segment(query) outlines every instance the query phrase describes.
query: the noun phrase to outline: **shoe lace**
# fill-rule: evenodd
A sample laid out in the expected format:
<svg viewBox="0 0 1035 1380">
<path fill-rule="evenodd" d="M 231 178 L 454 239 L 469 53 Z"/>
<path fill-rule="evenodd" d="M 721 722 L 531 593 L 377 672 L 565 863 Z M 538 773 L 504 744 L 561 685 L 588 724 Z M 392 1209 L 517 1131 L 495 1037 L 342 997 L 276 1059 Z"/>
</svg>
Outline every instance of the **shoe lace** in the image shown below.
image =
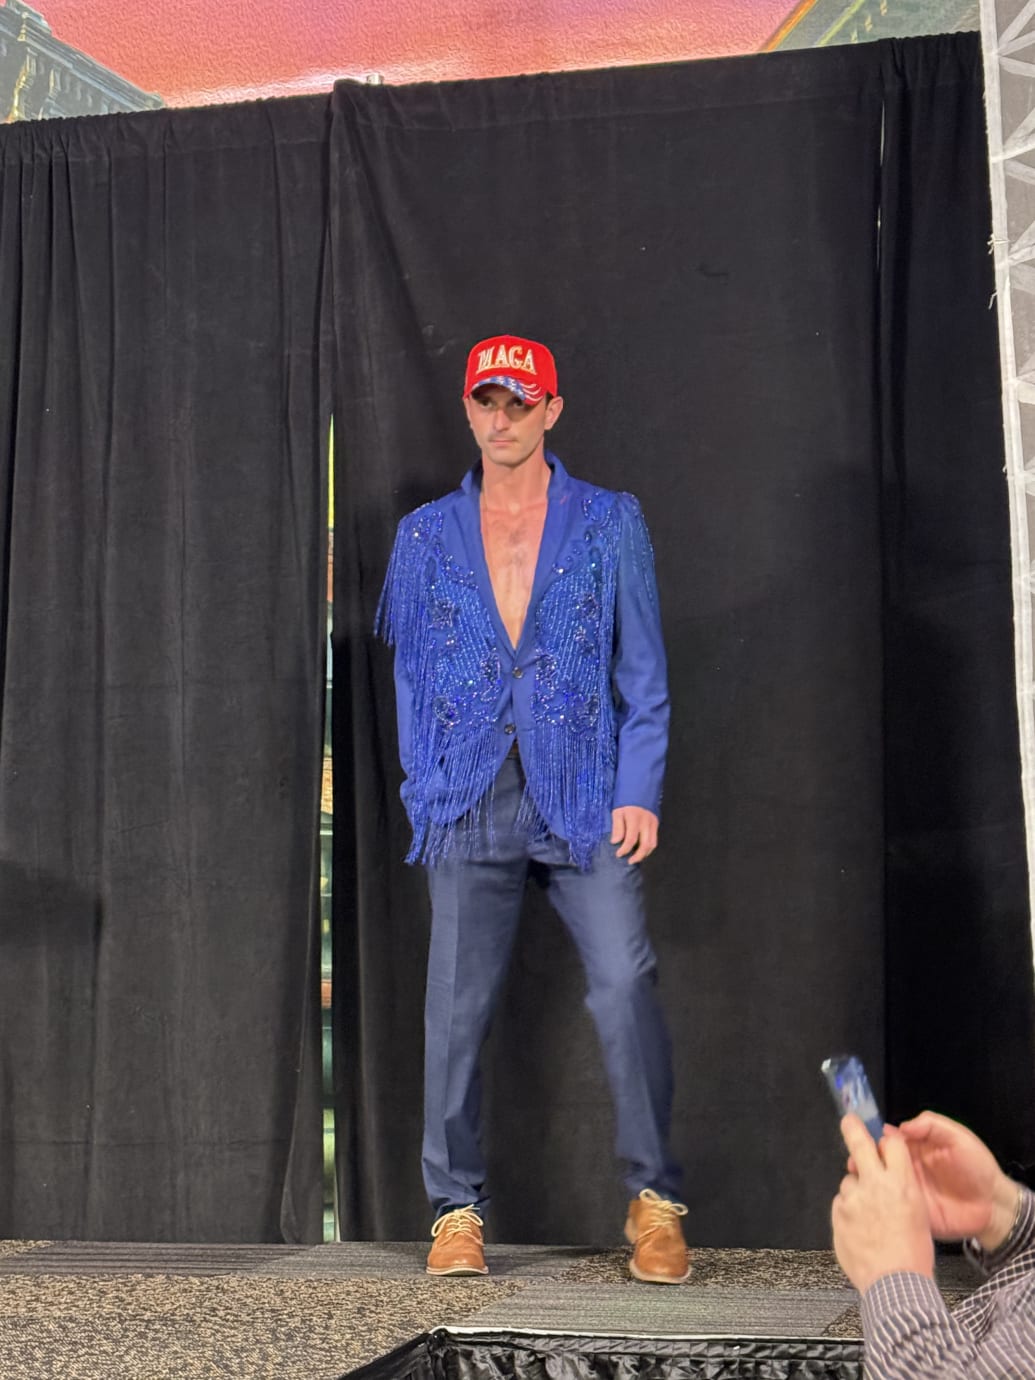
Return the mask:
<svg viewBox="0 0 1035 1380">
<path fill-rule="evenodd" d="M 678 1229 L 677 1220 L 689 1214 L 686 1205 L 664 1198 L 649 1188 L 643 1188 L 638 1197 L 647 1209 L 639 1234 L 640 1238 L 651 1236 L 660 1231 L 672 1228 Z"/>
<path fill-rule="evenodd" d="M 477 1237 L 479 1231 L 484 1225 L 483 1219 L 478 1215 L 472 1204 L 466 1207 L 455 1209 L 439 1217 L 432 1226 L 431 1235 L 436 1239 L 443 1231 L 449 1236 L 464 1234 Z"/>
</svg>

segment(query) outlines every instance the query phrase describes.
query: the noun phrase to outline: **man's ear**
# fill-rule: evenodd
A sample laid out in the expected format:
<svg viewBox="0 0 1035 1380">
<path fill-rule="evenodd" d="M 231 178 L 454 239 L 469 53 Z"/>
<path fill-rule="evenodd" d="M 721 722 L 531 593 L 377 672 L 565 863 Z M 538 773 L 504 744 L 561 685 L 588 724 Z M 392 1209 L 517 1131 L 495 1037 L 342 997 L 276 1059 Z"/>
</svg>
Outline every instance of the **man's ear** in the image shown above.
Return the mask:
<svg viewBox="0 0 1035 1380">
<path fill-rule="evenodd" d="M 545 428 L 548 430 L 552 428 L 560 416 L 564 405 L 564 400 L 560 395 L 556 395 L 551 398 L 547 404 L 545 419 Z"/>
</svg>

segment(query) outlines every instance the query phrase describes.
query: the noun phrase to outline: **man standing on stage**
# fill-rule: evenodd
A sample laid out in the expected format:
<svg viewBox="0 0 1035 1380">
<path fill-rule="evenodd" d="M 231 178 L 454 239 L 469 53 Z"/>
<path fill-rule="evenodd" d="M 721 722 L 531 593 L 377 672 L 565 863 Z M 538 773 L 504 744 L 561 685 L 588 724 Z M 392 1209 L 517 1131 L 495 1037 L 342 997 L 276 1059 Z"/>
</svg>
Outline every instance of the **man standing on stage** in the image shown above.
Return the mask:
<svg viewBox="0 0 1035 1380">
<path fill-rule="evenodd" d="M 669 716 L 666 670 L 651 545 L 636 498 L 576 480 L 544 446 L 562 410 L 553 355 L 538 342 L 505 335 L 479 342 L 468 359 L 462 400 L 482 457 L 457 490 L 415 511 L 400 522 L 378 614 L 378 629 L 394 648 L 403 798 L 415 834 L 407 860 L 425 862 L 433 911 L 426 994 L 424 1181 L 435 1215 L 427 1270 L 434 1275 L 486 1274 L 482 1236 L 486 1171 L 480 1147 L 480 1055 L 510 956 L 529 869 L 538 870 L 577 948 L 587 977 L 586 1004 L 597 1026 L 616 1112 L 616 1148 L 631 1196 L 625 1232 L 633 1246 L 632 1274 L 651 1283 L 683 1283 L 691 1271 L 680 1220 L 679 1171 L 668 1151 L 672 1084 L 670 1043 L 656 997 L 656 963 L 645 925 L 639 864 L 655 850 Z"/>
</svg>

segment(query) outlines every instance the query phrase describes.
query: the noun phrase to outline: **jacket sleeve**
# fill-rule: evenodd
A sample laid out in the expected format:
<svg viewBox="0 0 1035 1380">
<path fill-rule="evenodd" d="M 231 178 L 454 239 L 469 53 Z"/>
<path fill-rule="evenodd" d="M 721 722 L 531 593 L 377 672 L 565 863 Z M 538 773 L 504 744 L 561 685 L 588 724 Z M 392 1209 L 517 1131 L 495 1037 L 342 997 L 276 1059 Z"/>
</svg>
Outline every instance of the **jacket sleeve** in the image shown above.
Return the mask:
<svg viewBox="0 0 1035 1380">
<path fill-rule="evenodd" d="M 410 680 L 402 659 L 397 649 L 394 670 L 399 756 L 404 776 L 400 791 L 401 800 L 408 809 L 409 787 L 409 779 L 412 773 L 412 736 L 413 702 Z"/>
<path fill-rule="evenodd" d="M 412 515 L 399 523 L 376 615 L 374 632 L 394 648 L 394 673 L 399 755 L 404 777 L 400 793 L 405 806 L 408 801 L 409 779 L 412 773 L 412 735 L 414 708 L 412 661 L 416 619 L 416 606 L 419 587 L 412 557 L 412 524 Z"/>
<path fill-rule="evenodd" d="M 659 814 L 668 737 L 670 711 L 665 654 L 652 549 L 647 528 L 637 500 L 630 495 L 621 495 L 621 526 L 616 591 L 615 642 L 612 665 L 612 682 L 618 722 L 617 765 L 612 809 L 633 804 Z"/>
</svg>

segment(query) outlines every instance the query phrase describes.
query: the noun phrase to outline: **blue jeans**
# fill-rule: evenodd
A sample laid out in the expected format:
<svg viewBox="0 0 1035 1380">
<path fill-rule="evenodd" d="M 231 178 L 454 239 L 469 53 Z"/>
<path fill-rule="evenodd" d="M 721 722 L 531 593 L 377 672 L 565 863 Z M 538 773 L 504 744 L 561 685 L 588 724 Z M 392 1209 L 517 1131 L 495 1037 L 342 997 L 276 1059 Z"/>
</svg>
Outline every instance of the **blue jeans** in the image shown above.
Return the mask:
<svg viewBox="0 0 1035 1380">
<path fill-rule="evenodd" d="M 476 826 L 470 850 L 426 868 L 433 911 L 425 1010 L 425 1122 L 422 1163 L 426 1190 L 436 1215 L 470 1203 L 484 1209 L 486 1168 L 480 1147 L 480 1055 L 507 969 L 519 921 L 526 879 L 532 865 L 545 872 L 549 897 L 576 945 L 587 978 L 586 1004 L 598 1031 L 614 1104 L 617 1154 L 627 1165 L 624 1180 L 631 1197 L 647 1186 L 666 1197 L 679 1198 L 680 1172 L 668 1152 L 672 1094 L 671 1046 L 656 994 L 656 959 L 646 931 L 639 866 L 615 857 L 615 847 L 603 839 L 588 872 L 580 873 L 568 859 L 568 845 L 556 836 L 530 841 L 513 827 L 524 783 L 519 759 L 508 756 L 496 780 L 491 805 L 495 830 L 491 845 L 485 823 Z"/>
</svg>

